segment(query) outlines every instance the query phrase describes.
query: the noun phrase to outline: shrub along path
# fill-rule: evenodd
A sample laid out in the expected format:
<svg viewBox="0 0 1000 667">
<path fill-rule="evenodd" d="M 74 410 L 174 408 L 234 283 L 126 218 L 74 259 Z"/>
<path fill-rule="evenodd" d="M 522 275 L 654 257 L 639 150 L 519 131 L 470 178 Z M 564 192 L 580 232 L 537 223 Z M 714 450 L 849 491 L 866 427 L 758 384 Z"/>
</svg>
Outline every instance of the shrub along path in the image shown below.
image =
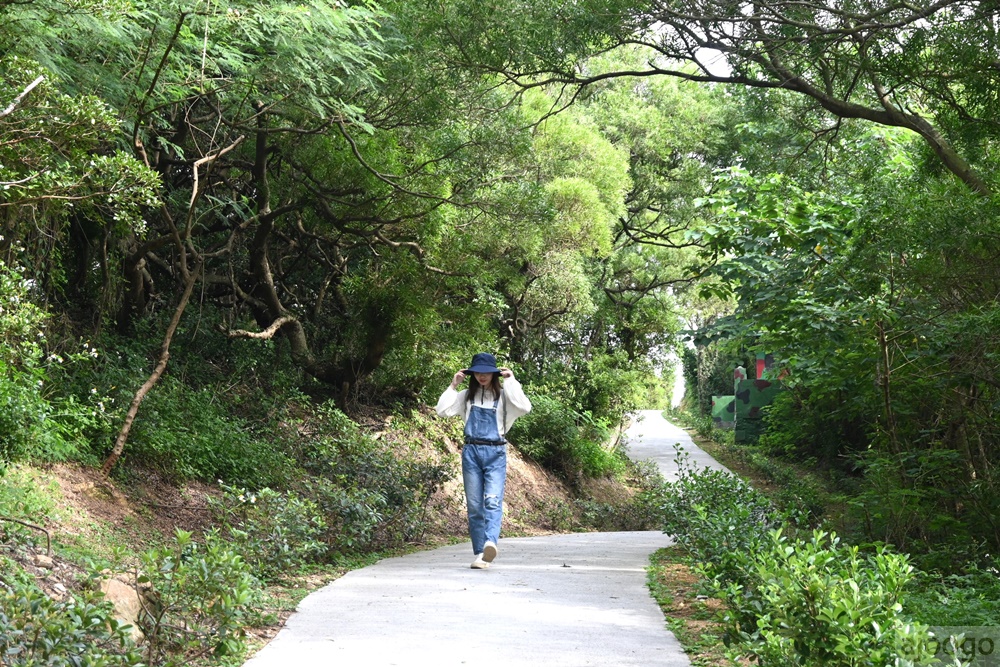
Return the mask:
<svg viewBox="0 0 1000 667">
<path fill-rule="evenodd" d="M 584 533 L 501 540 L 499 557 L 489 570 L 470 570 L 471 550 L 466 543 L 385 560 L 348 574 L 304 599 L 276 638 L 247 663 L 246 667 L 326 667 L 330 665 L 483 665 L 569 667 L 592 665 L 687 667 L 691 664 L 666 626 L 662 613 L 645 586 L 649 554 L 671 542 L 662 532 L 649 532 Z M 657 412 L 648 411 L 628 432 L 630 457 L 654 459 L 667 476 L 671 472 L 674 442 L 680 442 L 700 467 L 702 461 L 715 465 L 679 428 L 675 431 Z"/>
</svg>

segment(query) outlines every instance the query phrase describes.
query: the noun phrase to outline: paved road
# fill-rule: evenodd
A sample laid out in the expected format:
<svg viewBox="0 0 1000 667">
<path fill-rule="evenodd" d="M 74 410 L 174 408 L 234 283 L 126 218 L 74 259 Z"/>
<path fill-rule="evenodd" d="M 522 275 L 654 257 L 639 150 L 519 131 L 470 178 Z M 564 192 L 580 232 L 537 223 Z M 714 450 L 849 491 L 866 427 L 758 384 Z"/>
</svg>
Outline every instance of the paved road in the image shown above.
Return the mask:
<svg viewBox="0 0 1000 667">
<path fill-rule="evenodd" d="M 635 460 L 643 460 L 647 459 L 655 461 L 661 473 L 668 482 L 677 479 L 678 466 L 675 460 L 675 445 L 683 452 L 688 453 L 690 464 L 697 469 L 707 467 L 715 469 L 727 470 L 724 466 L 694 444 L 689 435 L 682 429 L 665 420 L 660 412 L 648 410 L 639 412 L 636 421 L 626 433 L 629 442 L 627 450 L 629 457 Z"/>
<path fill-rule="evenodd" d="M 444 667 L 467 665 L 497 665 L 505 667 L 582 667 L 587 666 L 686 667 L 690 665 L 647 589 L 645 571 L 650 553 L 671 542 L 663 533 L 651 532 L 592 533 L 501 539 L 499 556 L 489 570 L 471 570 L 471 547 L 463 544 L 388 559 L 348 574 L 304 599 L 276 638 L 247 663 L 245 667 L 295 667 L 433 665 Z M 675 441 L 694 455 L 699 453 L 681 429 L 667 430 L 669 424 L 651 410 L 628 431 L 630 455 L 653 459 L 669 473 Z"/>
</svg>

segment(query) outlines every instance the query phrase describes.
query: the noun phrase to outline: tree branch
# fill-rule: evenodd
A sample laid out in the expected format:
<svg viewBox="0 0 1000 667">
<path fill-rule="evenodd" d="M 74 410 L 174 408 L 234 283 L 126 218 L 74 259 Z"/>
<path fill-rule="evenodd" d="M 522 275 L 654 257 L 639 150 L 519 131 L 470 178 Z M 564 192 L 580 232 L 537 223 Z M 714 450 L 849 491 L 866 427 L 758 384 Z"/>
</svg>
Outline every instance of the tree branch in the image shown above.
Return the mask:
<svg viewBox="0 0 1000 667">
<path fill-rule="evenodd" d="M 12 101 L 10 105 L 0 112 L 0 119 L 12 113 L 25 97 L 37 86 L 45 79 L 44 75 L 40 75 L 31 83 Z"/>
<path fill-rule="evenodd" d="M 51 536 L 48 530 L 43 527 L 10 517 L 0 516 L 0 521 L 6 521 L 15 523 L 43 532 L 46 537 L 47 555 L 50 556 L 52 552 L 51 547 Z"/>
<path fill-rule="evenodd" d="M 245 338 L 261 340 L 266 340 L 270 339 L 286 324 L 297 321 L 295 317 L 287 315 L 278 318 L 266 329 L 260 332 L 252 332 L 244 330 L 232 330 L 226 333 L 229 338 Z"/>
<path fill-rule="evenodd" d="M 184 292 L 169 324 L 162 343 L 160 357 L 158 362 L 153 372 L 137 392 L 134 397 L 112 451 L 102 465 L 101 472 L 106 478 L 122 454 L 131 428 L 137 415 L 140 405 L 148 393 L 155 385 L 165 371 L 170 354 L 169 350 L 173 336 L 190 299 L 195 283 L 203 265 L 199 265 L 197 269 L 189 274 Z"/>
</svg>

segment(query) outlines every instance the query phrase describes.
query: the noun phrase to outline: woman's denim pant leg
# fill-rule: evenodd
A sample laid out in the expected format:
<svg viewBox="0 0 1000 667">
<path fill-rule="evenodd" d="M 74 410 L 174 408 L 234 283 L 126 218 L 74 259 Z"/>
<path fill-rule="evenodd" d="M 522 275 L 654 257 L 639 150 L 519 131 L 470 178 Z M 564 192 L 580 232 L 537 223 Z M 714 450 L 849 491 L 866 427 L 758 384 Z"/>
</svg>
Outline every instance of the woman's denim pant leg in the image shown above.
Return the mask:
<svg viewBox="0 0 1000 667">
<path fill-rule="evenodd" d="M 486 541 L 498 542 L 500 533 L 502 517 L 502 505 L 505 485 L 507 454 L 505 446 L 465 444 L 462 453 L 462 472 L 467 504 L 469 531 L 474 553 L 482 553 Z"/>
</svg>

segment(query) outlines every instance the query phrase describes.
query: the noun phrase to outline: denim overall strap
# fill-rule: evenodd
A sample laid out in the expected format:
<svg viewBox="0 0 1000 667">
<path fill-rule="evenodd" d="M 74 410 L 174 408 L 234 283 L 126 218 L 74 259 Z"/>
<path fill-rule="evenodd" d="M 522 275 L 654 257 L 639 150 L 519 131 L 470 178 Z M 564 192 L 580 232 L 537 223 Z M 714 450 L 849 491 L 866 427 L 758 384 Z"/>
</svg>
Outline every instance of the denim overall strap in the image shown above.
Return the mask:
<svg viewBox="0 0 1000 667">
<path fill-rule="evenodd" d="M 488 408 L 481 406 L 472 405 L 465 425 L 464 434 L 466 443 L 475 444 L 486 444 L 501 445 L 506 442 L 499 432 L 497 421 L 497 407 L 501 398 L 497 397 L 494 401 L 492 408 Z"/>
</svg>

